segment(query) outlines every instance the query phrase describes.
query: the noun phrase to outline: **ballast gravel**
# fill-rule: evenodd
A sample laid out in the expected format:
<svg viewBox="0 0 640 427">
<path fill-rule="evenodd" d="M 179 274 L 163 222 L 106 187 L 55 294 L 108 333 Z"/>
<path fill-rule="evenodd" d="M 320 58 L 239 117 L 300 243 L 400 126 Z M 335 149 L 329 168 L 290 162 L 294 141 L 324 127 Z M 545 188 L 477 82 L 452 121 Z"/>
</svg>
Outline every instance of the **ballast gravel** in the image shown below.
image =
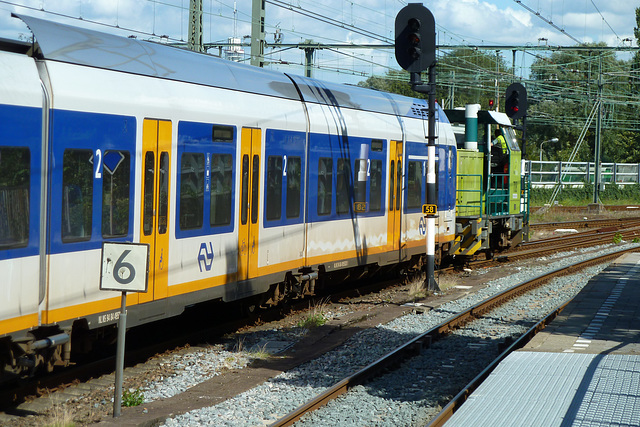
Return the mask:
<svg viewBox="0 0 640 427">
<path fill-rule="evenodd" d="M 498 354 L 496 342 L 522 333 L 538 318 L 580 291 L 590 278 L 599 273 L 604 266 L 590 268 L 575 275 L 559 278 L 525 298 L 501 308 L 455 332 L 453 337 L 435 343 L 422 354 L 391 373 L 358 387 L 301 420 L 298 425 L 406 426 L 421 424 L 438 413 L 443 405 L 475 376 L 475 372 L 483 367 Z M 436 325 L 452 315 L 516 284 L 549 271 L 579 262 L 592 257 L 591 250 L 557 254 L 543 259 L 549 264 L 520 268 L 517 273 L 487 283 L 486 287 L 478 292 L 445 304 L 424 314 L 414 313 L 403 316 L 383 325 L 361 331 L 338 348 L 296 368 L 277 376 L 254 388 L 214 406 L 199 409 L 165 420 L 165 426 L 264 426 L 272 423 L 347 376 L 352 374 L 408 340 Z M 164 379 L 167 383 L 174 382 L 177 390 L 207 379 L 201 369 L 182 369 L 175 379 Z M 153 399 L 161 397 L 162 384 L 149 384 L 144 399 Z M 596 249 L 600 254 L 640 245 L 636 244 L 604 245 Z M 475 350 L 491 346 L 496 347 L 494 356 L 489 352 Z M 226 358 L 219 352 L 211 352 L 213 359 Z M 206 359 L 208 353 L 204 352 L 198 359 Z M 247 362 L 239 359 L 237 367 Z M 278 331 L 272 331 L 277 340 Z M 215 375 L 215 368 L 210 371 Z"/>
</svg>

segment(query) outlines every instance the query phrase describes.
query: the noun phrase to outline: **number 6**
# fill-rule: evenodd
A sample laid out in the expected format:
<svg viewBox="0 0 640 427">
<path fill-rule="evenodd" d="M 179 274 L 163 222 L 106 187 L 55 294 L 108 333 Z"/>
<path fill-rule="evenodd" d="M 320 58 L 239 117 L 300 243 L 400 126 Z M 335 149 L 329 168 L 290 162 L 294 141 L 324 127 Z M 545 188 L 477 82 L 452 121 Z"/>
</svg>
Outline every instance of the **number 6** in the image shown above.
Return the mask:
<svg viewBox="0 0 640 427">
<path fill-rule="evenodd" d="M 134 280 L 135 276 L 135 269 L 132 264 L 123 261 L 126 256 L 132 251 L 130 250 L 125 250 L 122 254 L 118 259 L 114 266 L 114 279 L 119 283 L 125 285 L 130 283 Z M 122 268 L 129 270 L 129 275 L 125 278 L 121 277 L 120 272 Z"/>
</svg>

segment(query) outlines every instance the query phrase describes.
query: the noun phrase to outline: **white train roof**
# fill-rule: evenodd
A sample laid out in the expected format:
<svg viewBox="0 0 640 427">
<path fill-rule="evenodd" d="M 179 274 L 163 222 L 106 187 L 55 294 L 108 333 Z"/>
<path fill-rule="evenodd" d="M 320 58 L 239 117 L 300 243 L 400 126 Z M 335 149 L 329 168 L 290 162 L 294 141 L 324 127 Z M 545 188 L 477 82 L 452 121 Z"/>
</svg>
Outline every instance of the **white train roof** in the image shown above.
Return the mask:
<svg viewBox="0 0 640 427">
<path fill-rule="evenodd" d="M 426 118 L 427 102 L 423 99 L 415 99 L 394 94 L 353 86 L 325 82 L 296 75 L 281 73 L 157 43 L 128 38 L 49 21 L 29 16 L 13 14 L 26 23 L 33 33 L 44 59 L 165 79 L 185 82 L 295 100 L 329 105 L 340 108 L 350 108 L 409 117 Z M 437 106 L 439 122 L 449 122 L 441 109 Z M 299 93 L 292 81 L 299 87 Z"/>
</svg>

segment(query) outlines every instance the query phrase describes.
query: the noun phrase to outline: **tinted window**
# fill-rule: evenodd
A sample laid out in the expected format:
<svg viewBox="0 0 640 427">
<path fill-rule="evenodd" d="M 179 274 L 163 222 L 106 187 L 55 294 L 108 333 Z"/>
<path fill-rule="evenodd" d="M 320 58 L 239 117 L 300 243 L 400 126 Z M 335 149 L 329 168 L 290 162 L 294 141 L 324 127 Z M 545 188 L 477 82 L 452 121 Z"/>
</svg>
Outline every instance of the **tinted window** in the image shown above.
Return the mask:
<svg viewBox="0 0 640 427">
<path fill-rule="evenodd" d="M 331 214 L 332 206 L 332 158 L 320 158 L 318 168 L 318 185 L 317 208 L 318 215 L 327 215 Z"/>
<path fill-rule="evenodd" d="M 366 196 L 367 166 L 368 162 L 365 158 L 363 162 L 361 159 L 356 159 L 354 162 L 354 200 L 357 202 L 362 202 L 366 201 Z M 364 174 L 364 181 L 361 181 L 359 176 L 362 171 Z"/>
<path fill-rule="evenodd" d="M 408 161 L 407 185 L 407 208 L 420 208 L 422 205 L 422 186 L 423 174 L 422 167 L 423 163 L 420 161 Z"/>
<path fill-rule="evenodd" d="M 339 214 L 348 213 L 350 204 L 349 194 L 350 188 L 350 163 L 345 159 L 338 159 L 337 166 L 337 175 L 336 198 L 336 212 Z"/>
<path fill-rule="evenodd" d="M 143 218 L 143 231 L 144 235 L 150 235 L 153 230 L 153 212 L 154 208 L 153 204 L 154 196 L 155 174 L 155 160 L 153 152 L 148 151 L 145 155 L 144 168 L 144 192 L 143 199 L 144 197 Z"/>
<path fill-rule="evenodd" d="M 180 169 L 180 206 L 179 221 L 181 229 L 188 229 L 201 228 L 203 224 L 204 186 L 204 154 L 200 153 L 183 153 L 181 158 Z"/>
<path fill-rule="evenodd" d="M 129 227 L 130 187 L 130 153 L 127 151 L 106 151 L 104 155 L 102 177 L 103 184 L 102 193 L 102 236 L 105 238 L 124 236 L 128 234 Z"/>
<path fill-rule="evenodd" d="M 168 203 L 169 181 L 169 177 L 170 169 L 168 152 L 163 152 L 160 154 L 159 177 L 159 189 L 158 218 L 158 232 L 161 234 L 166 234 L 168 223 Z"/>
<path fill-rule="evenodd" d="M 395 207 L 396 210 L 400 210 L 401 202 L 402 177 L 402 164 L 400 160 L 397 161 L 396 179 L 396 183 L 395 181 L 396 186 Z"/>
<path fill-rule="evenodd" d="M 89 150 L 78 150 L 70 149 L 64 151 L 63 160 L 62 217 L 62 226 L 61 233 L 63 242 L 86 240 L 90 238 L 92 230 L 93 174 L 93 152 Z"/>
<path fill-rule="evenodd" d="M 369 179 L 370 181 L 370 188 L 369 211 L 380 211 L 382 208 L 382 160 L 371 160 L 370 175 Z"/>
<path fill-rule="evenodd" d="M 242 160 L 242 172 L 241 195 L 242 200 L 241 205 L 241 222 L 243 226 L 247 223 L 248 215 L 249 203 L 248 196 L 249 174 L 249 156 L 245 154 Z"/>
<path fill-rule="evenodd" d="M 20 147 L 0 147 L 0 249 L 6 249 L 14 247 L 22 247 L 27 245 L 29 229 L 29 206 L 30 154 L 29 149 Z"/>
<path fill-rule="evenodd" d="M 212 159 L 210 198 L 210 226 L 216 226 L 229 225 L 231 222 L 232 208 L 231 204 L 232 200 L 232 154 L 213 154 Z"/>
<path fill-rule="evenodd" d="M 267 169 L 266 196 L 266 220 L 276 220 L 281 218 L 282 194 L 282 177 L 283 173 L 282 168 L 283 160 L 281 156 L 269 156 L 268 159 Z"/>
<path fill-rule="evenodd" d="M 259 197 L 259 158 L 258 154 L 253 156 L 252 173 L 251 208 L 251 223 L 256 225 L 258 218 L 258 209 L 259 205 L 258 201 Z"/>
<path fill-rule="evenodd" d="M 287 157 L 287 183 L 286 206 L 286 218 L 298 218 L 300 215 L 301 187 L 301 157 Z"/>
</svg>

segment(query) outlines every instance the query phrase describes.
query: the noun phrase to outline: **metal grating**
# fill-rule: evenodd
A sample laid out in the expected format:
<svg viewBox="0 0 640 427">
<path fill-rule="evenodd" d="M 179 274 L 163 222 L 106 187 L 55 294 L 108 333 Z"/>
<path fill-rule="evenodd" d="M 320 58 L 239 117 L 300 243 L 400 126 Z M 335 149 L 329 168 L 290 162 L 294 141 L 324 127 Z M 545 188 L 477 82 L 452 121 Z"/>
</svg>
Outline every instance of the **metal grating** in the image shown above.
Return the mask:
<svg viewBox="0 0 640 427">
<path fill-rule="evenodd" d="M 446 426 L 545 426 L 640 426 L 640 355 L 544 353 L 519 351 L 509 355 L 446 424 Z"/>
</svg>

